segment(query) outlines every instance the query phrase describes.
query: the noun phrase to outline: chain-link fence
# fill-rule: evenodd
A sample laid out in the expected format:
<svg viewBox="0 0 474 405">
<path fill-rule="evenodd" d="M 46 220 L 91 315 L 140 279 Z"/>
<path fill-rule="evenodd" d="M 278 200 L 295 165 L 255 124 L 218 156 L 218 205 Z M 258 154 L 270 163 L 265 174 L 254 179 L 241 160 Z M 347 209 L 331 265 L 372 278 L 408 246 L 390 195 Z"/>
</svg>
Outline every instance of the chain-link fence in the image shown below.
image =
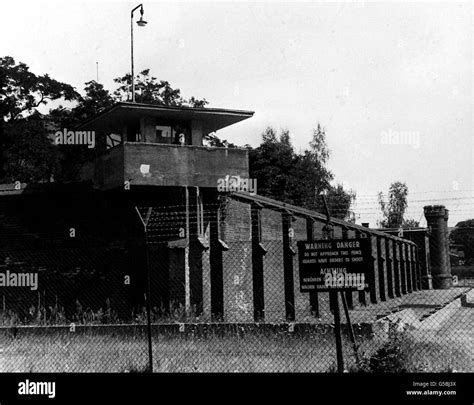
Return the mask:
<svg viewBox="0 0 474 405">
<path fill-rule="evenodd" d="M 473 371 L 474 337 L 474 294 L 469 271 L 459 277 L 457 285 L 435 290 L 426 278 L 430 275 L 429 254 L 422 243 L 339 222 L 334 223 L 334 238 L 352 239 L 365 237 L 371 240 L 373 261 L 367 270 L 369 289 L 338 293 L 337 304 L 328 292 L 301 292 L 297 241 L 322 238 L 324 221 L 320 218 L 258 206 L 232 202 L 223 210 L 221 205 L 192 210 L 181 208 L 138 209 L 147 226 L 136 244 L 72 245 L 68 247 L 28 248 L 17 244 L 14 248 L 0 250 L 0 370 L 4 372 L 140 372 L 148 370 L 150 358 L 148 335 L 151 331 L 152 369 L 159 372 L 328 372 L 337 370 L 334 314 L 337 307 L 340 312 L 344 369 L 350 372 L 418 372 Z M 147 300 L 149 296 L 151 326 L 147 327 Z"/>
</svg>

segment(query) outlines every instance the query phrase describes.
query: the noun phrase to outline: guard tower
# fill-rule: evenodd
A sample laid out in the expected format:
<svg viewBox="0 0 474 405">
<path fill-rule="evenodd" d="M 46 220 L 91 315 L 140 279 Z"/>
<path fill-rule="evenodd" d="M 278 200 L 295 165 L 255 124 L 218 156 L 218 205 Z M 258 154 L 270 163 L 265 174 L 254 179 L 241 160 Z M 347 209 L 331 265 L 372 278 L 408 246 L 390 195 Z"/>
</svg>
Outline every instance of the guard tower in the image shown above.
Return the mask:
<svg viewBox="0 0 474 405">
<path fill-rule="evenodd" d="M 82 180 L 92 180 L 95 186 L 103 191 L 123 187 L 126 182 L 131 186 L 175 186 L 216 187 L 217 179 L 230 175 L 248 177 L 248 150 L 239 148 L 225 148 L 207 147 L 203 145 L 203 140 L 206 135 L 253 116 L 253 112 L 247 111 L 206 108 L 174 107 L 133 103 L 118 103 L 82 124 L 78 129 L 82 130 L 95 131 L 97 158 L 85 167 L 82 176 Z"/>
<path fill-rule="evenodd" d="M 134 207 L 153 207 L 150 219 L 152 224 L 148 239 L 148 251 L 152 290 L 151 301 L 153 306 L 171 308 L 176 302 L 197 314 L 202 312 L 204 297 L 205 274 L 209 274 L 204 267 L 219 260 L 209 260 L 209 256 L 219 255 L 222 249 L 227 248 L 220 242 L 218 224 L 220 219 L 218 180 L 228 177 L 249 178 L 248 150 L 243 148 L 208 147 L 202 143 L 206 135 L 254 116 L 253 112 L 247 111 L 206 108 L 174 107 L 133 103 L 118 103 L 82 124 L 77 130 L 95 132 L 96 157 L 83 168 L 82 180 L 92 184 L 94 189 L 105 196 L 110 211 L 103 216 L 118 218 L 123 227 L 114 233 L 125 235 L 130 253 L 141 239 L 139 234 L 132 232 L 133 222 L 139 223 Z M 132 260 L 134 268 L 144 258 L 143 252 L 137 245 L 137 252 Z M 223 288 L 222 280 L 212 288 Z"/>
</svg>

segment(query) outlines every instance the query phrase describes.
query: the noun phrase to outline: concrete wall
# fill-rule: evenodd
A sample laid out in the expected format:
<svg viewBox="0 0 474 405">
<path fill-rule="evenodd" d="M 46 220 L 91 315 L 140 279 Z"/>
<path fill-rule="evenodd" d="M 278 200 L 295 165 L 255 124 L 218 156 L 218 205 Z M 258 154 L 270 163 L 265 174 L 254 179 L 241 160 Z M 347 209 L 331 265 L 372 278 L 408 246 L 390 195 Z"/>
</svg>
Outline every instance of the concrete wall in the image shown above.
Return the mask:
<svg viewBox="0 0 474 405">
<path fill-rule="evenodd" d="M 292 247 L 295 253 L 293 256 L 293 265 L 294 287 L 294 296 L 295 318 L 296 321 L 302 321 L 312 319 L 309 296 L 309 294 L 300 292 L 299 266 L 298 257 L 297 241 L 302 240 L 307 240 L 306 218 L 302 217 L 295 217 L 292 227 L 294 232 L 294 237 L 292 241 Z"/>
<path fill-rule="evenodd" d="M 284 283 L 283 249 L 282 222 L 281 212 L 266 208 L 261 209 L 262 245 L 266 251 L 263 262 L 265 319 L 266 322 L 277 322 L 285 320 L 285 306 Z"/>
<path fill-rule="evenodd" d="M 249 204 L 229 199 L 225 212 L 225 229 L 223 233 L 223 238 L 229 249 L 223 252 L 223 284 L 224 306 L 224 320 L 228 322 L 249 322 L 253 321 L 253 300 L 252 277 L 252 264 L 251 223 L 250 217 L 251 213 Z"/>
<path fill-rule="evenodd" d="M 110 242 L 130 245 L 127 260 L 117 267 L 120 275 L 127 271 L 126 266 L 142 271 L 144 266 L 143 235 L 134 206 L 154 206 L 153 229 L 153 240 L 149 249 L 152 275 L 152 302 L 154 306 L 166 308 L 169 304 L 185 305 L 187 298 L 185 287 L 187 268 L 189 277 L 189 299 L 197 311 L 208 317 L 220 312 L 226 322 L 252 322 L 256 319 L 273 322 L 313 320 L 315 314 L 328 321 L 332 317 L 328 293 L 316 293 L 318 314 L 310 313 L 315 297 L 299 291 L 299 273 L 296 241 L 308 239 L 308 222 L 312 227 L 313 238 L 321 240 L 324 221 L 316 217 L 308 221 L 308 216 L 296 211 L 255 201 L 229 197 L 220 205 L 221 221 L 217 221 L 219 205 L 216 191 L 200 190 L 205 199 L 205 237 L 209 242 L 207 248 L 197 239 L 196 202 L 198 189 L 189 188 L 190 241 L 187 252 L 179 237 L 179 229 L 185 227 L 185 188 L 167 188 L 144 191 L 98 193 L 94 198 L 85 193 L 78 199 L 68 193 L 16 198 L 3 216 L 4 232 L 8 233 L 11 226 L 7 222 L 15 218 L 30 225 L 19 232 L 25 243 L 16 246 L 14 237 L 5 234 L 3 240 L 18 251 L 24 251 L 36 228 L 52 228 L 51 235 L 75 224 L 83 241 L 91 242 L 99 234 L 105 233 Z M 364 293 L 352 292 L 347 294 L 352 308 L 369 305 L 415 290 L 420 283 L 420 272 L 416 270 L 414 251 L 401 246 L 415 247 L 404 240 L 394 238 L 388 239 L 369 230 L 347 230 L 340 224 L 335 224 L 335 238 L 354 238 L 363 231 L 371 239 L 373 260 L 371 291 Z M 137 271 L 129 293 L 132 302 L 136 297 L 143 297 L 143 274 Z M 256 289 L 256 275 L 261 275 L 261 288 Z M 261 306 L 263 318 L 255 312 Z M 55 203 L 62 208 L 57 212 Z M 144 303 L 137 299 L 136 305 Z"/>
<path fill-rule="evenodd" d="M 94 169 L 89 165 L 83 169 L 82 180 L 93 180 L 97 186 L 105 190 L 123 186 L 126 179 L 133 185 L 176 186 L 195 186 L 216 188 L 218 179 L 232 176 L 249 177 L 248 156 L 248 151 L 243 149 L 229 148 L 209 148 L 198 146 L 137 143 L 126 142 L 108 151 L 96 159 Z M 142 165 L 149 165 L 149 173 L 142 173 L 141 169 Z"/>
</svg>

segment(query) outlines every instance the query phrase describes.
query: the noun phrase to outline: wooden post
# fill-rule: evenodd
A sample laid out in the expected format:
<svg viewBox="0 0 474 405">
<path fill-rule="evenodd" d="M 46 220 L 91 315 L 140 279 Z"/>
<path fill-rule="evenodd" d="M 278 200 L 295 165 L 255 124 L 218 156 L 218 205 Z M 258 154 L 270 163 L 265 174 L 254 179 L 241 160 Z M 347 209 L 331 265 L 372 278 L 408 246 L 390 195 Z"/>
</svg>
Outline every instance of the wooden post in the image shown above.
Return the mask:
<svg viewBox="0 0 474 405">
<path fill-rule="evenodd" d="M 187 185 L 185 188 L 185 210 L 186 232 L 185 260 L 184 264 L 185 268 L 184 267 L 185 275 L 185 310 L 187 315 L 189 315 L 191 310 L 190 289 L 190 276 L 189 253 L 189 244 L 190 240 L 189 236 L 190 232 L 190 226 L 189 203 L 189 190 Z"/>
<path fill-rule="evenodd" d="M 339 308 L 338 295 L 337 291 L 330 291 L 330 299 L 332 303 L 333 311 L 334 315 L 335 333 L 336 347 L 337 369 L 339 373 L 343 373 L 344 371 L 343 355 L 342 350 L 342 341 L 341 332 L 340 315 Z"/>
<path fill-rule="evenodd" d="M 349 309 L 353 309 L 353 298 L 352 291 L 346 291 L 345 294 L 345 302 L 343 299 L 343 305 L 345 304 L 348 308 Z M 349 239 L 349 237 L 348 228 L 344 227 L 342 229 L 342 238 L 345 239 Z"/>
</svg>

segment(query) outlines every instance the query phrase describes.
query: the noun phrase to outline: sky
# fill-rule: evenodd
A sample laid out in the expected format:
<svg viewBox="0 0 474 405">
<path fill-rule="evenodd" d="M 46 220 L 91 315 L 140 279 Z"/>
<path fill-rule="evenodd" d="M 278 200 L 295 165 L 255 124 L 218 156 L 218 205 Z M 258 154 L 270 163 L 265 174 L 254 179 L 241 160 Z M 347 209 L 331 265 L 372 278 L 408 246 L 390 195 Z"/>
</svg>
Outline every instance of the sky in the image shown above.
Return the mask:
<svg viewBox="0 0 474 405">
<path fill-rule="evenodd" d="M 258 146 L 266 126 L 289 130 L 295 150 L 303 151 L 311 140 L 312 130 L 319 122 L 325 129 L 331 156 L 327 166 L 335 175 L 335 181 L 356 192 L 357 223 L 369 222 L 374 228 L 381 217 L 377 201 L 377 192 L 387 192 L 392 181 L 405 181 L 409 190 L 407 216 L 424 224 L 423 205 L 444 204 L 450 211 L 449 227 L 474 215 L 473 52 L 473 6 L 471 2 L 447 2 L 315 1 L 311 2 L 197 1 L 175 1 L 147 1 L 143 3 L 147 27 L 134 27 L 135 72 L 149 67 L 153 75 L 181 89 L 183 96 L 205 98 L 215 107 L 256 111 L 254 117 L 217 132 L 218 136 L 236 144 Z M 113 78 L 130 72 L 130 10 L 139 4 L 126 1 L 19 1 L 2 4 L 3 19 L 0 28 L 0 56 L 8 55 L 27 64 L 35 74 L 45 74 L 83 90 L 85 82 L 98 79 L 107 89 L 114 90 Z"/>
</svg>

